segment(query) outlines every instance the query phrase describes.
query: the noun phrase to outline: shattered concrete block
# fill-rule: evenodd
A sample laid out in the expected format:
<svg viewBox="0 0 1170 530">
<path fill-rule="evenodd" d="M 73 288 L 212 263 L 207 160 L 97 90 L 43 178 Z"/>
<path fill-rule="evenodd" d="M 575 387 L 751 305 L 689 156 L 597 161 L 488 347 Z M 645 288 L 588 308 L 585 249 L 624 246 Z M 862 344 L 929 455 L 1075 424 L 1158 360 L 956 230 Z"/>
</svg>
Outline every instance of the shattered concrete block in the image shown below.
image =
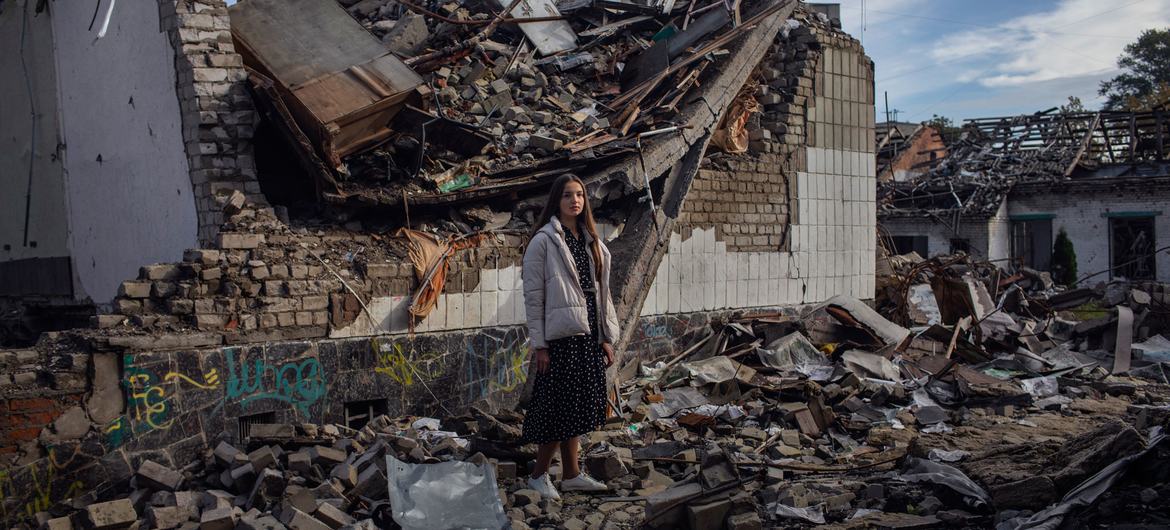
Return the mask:
<svg viewBox="0 0 1170 530">
<path fill-rule="evenodd" d="M 86 508 L 87 515 L 89 522 L 96 530 L 113 529 L 128 527 L 136 521 L 138 516 L 132 502 L 128 499 L 121 499 L 108 502 L 92 504 Z"/>
<path fill-rule="evenodd" d="M 334 530 L 346 525 L 353 524 L 355 519 L 331 504 L 322 501 L 318 506 L 315 517 Z"/>
<path fill-rule="evenodd" d="M 330 527 L 319 520 L 302 511 L 294 508 L 281 512 L 281 521 L 291 530 L 330 530 Z"/>
<path fill-rule="evenodd" d="M 522 507 L 532 504 L 537 504 L 541 499 L 541 494 L 535 490 L 529 489 L 522 489 L 513 493 L 513 506 Z"/>
<path fill-rule="evenodd" d="M 263 446 L 248 454 L 248 457 L 252 465 L 253 471 L 258 471 L 273 465 L 275 464 L 277 459 L 271 447 Z"/>
<path fill-rule="evenodd" d="M 586 456 L 586 465 L 589 475 L 601 480 L 610 480 L 621 476 L 626 473 L 625 469 L 620 459 L 615 453 L 609 452 Z"/>
<path fill-rule="evenodd" d="M 240 450 L 225 441 L 221 441 L 214 450 L 213 454 L 217 464 L 221 467 L 230 467 L 235 464 L 237 456 L 243 454 Z"/>
<path fill-rule="evenodd" d="M 561 140 L 539 135 L 532 135 L 529 139 L 529 145 L 534 148 L 543 149 L 551 152 L 560 150 L 564 144 Z"/>
<path fill-rule="evenodd" d="M 45 524 L 45 530 L 73 530 L 73 525 L 71 519 L 68 517 L 61 517 L 48 520 Z"/>
<path fill-rule="evenodd" d="M 331 467 L 337 464 L 344 462 L 346 458 L 346 453 L 340 450 L 328 447 L 320 446 L 315 446 L 309 450 L 309 454 L 314 464 L 324 467 Z"/>
<path fill-rule="evenodd" d="M 154 529 L 165 530 L 176 528 L 180 526 L 187 521 L 190 515 L 186 510 L 173 506 L 151 506 L 145 510 L 146 519 Z"/>
<path fill-rule="evenodd" d="M 123 281 L 120 286 L 118 294 L 123 297 L 140 299 L 149 298 L 152 284 L 148 281 Z"/>
<path fill-rule="evenodd" d="M 358 478 L 357 468 L 352 465 L 346 463 L 342 463 L 335 466 L 332 470 L 330 476 L 339 480 L 342 485 L 347 489 L 350 489 L 356 486 Z"/>
<path fill-rule="evenodd" d="M 290 470 L 303 474 L 310 473 L 312 464 L 310 456 L 307 452 L 299 451 L 288 455 L 288 465 Z"/>
<path fill-rule="evenodd" d="M 761 519 L 757 513 L 741 513 L 743 514 L 733 515 L 727 519 L 727 530 L 762 530 L 763 526 Z"/>
<path fill-rule="evenodd" d="M 200 530 L 232 530 L 236 527 L 237 515 L 234 508 L 230 507 L 221 507 L 204 511 L 201 516 L 199 526 Z"/>
<path fill-rule="evenodd" d="M 724 498 L 701 504 L 691 504 L 687 506 L 688 519 L 690 523 L 690 528 L 699 529 L 705 529 L 710 528 L 715 529 L 723 527 L 724 520 L 731 507 L 731 503 L 728 499 Z"/>
<path fill-rule="evenodd" d="M 163 490 L 172 492 L 178 490 L 182 483 L 183 479 L 183 475 L 177 471 L 161 465 L 151 460 L 145 460 L 140 466 L 136 475 L 139 485 L 158 490 Z"/>
</svg>

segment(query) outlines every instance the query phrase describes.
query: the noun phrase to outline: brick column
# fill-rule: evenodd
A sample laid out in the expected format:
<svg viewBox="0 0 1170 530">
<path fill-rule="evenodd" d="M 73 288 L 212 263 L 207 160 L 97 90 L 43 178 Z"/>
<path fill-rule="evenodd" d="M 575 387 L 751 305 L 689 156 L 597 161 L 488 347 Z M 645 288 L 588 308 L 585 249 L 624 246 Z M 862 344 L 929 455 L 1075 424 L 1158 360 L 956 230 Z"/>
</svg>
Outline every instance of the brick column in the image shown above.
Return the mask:
<svg viewBox="0 0 1170 530">
<path fill-rule="evenodd" d="M 222 206 L 217 202 L 238 189 L 256 204 L 267 204 L 257 181 L 251 141 L 257 117 L 247 86 L 247 76 L 241 56 L 235 52 L 225 0 L 159 0 L 161 29 L 168 33 L 175 53 L 176 85 L 182 116 L 183 135 L 199 220 L 199 240 L 206 245 L 212 243 L 223 221 Z"/>
</svg>

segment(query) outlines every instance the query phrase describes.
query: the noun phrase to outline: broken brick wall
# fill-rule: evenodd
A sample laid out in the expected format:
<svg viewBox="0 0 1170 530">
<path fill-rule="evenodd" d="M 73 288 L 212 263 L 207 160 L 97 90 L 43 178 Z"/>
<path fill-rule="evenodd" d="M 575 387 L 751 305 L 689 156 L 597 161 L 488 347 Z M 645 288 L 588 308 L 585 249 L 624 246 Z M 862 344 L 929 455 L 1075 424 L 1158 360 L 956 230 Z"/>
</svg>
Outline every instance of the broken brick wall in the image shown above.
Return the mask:
<svg viewBox="0 0 1170 530">
<path fill-rule="evenodd" d="M 197 209 L 199 242 L 210 245 L 223 221 L 221 202 L 232 189 L 242 192 L 254 203 L 263 204 L 265 200 L 256 177 L 252 143 L 257 117 L 247 86 L 247 76 L 241 56 L 235 51 L 225 0 L 159 0 L 160 25 L 167 34 L 175 52 L 176 89 L 180 106 L 183 137 Z"/>
<path fill-rule="evenodd" d="M 898 152 L 886 167 L 881 168 L 881 173 L 877 176 L 880 182 L 896 181 L 902 182 L 911 180 L 928 172 L 933 162 L 946 156 L 946 146 L 940 133 L 932 127 L 925 126 L 907 142 L 898 148 Z"/>
<path fill-rule="evenodd" d="M 759 86 L 752 94 L 762 105 L 762 113 L 748 121 L 750 143 L 747 153 L 709 157 L 693 183 L 680 218 L 680 230 L 673 236 L 641 312 L 642 317 L 707 311 L 786 306 L 822 301 L 840 293 L 864 299 L 873 297 L 874 251 L 876 247 L 875 164 L 873 149 L 873 66 L 857 41 L 811 17 L 777 38 L 770 56 L 756 69 Z"/>
</svg>

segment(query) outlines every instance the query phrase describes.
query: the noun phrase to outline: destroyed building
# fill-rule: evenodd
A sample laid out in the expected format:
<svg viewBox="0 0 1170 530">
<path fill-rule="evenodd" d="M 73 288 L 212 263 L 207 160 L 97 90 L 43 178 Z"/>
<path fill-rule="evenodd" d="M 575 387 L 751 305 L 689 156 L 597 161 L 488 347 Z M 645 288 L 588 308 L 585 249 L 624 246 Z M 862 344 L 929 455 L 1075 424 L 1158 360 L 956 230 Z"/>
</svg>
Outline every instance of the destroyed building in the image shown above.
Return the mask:
<svg viewBox="0 0 1170 530">
<path fill-rule="evenodd" d="M 158 10 L 18 0 L 0 11 L 1 39 L 18 53 L 4 55 L 3 102 L 3 161 L 5 194 L 0 286 L 8 329 L 37 330 L 25 316 L 63 304 L 91 308 L 93 327 L 5 336 L 22 347 L 3 352 L 5 491 L 10 523 L 85 491 L 101 494 L 120 486 L 147 458 L 177 468 L 220 441 L 243 442 L 253 424 L 307 422 L 360 426 L 377 415 L 510 408 L 528 375 L 518 266 L 523 240 L 550 181 L 566 170 L 582 175 L 614 256 L 615 297 L 623 331 L 622 364 L 676 352 L 733 312 L 787 309 L 844 295 L 867 300 L 874 295 L 875 217 L 872 64 L 858 43 L 826 18 L 789 1 L 643 5 L 562 3 L 562 16 L 547 2 L 423 6 L 374 0 L 353 3 L 240 1 L 229 9 L 221 0 L 159 1 Z M 42 495 L 31 486 L 51 472 L 53 487 Z M 273 32 L 275 22 L 307 30 L 302 34 Z"/>
<path fill-rule="evenodd" d="M 930 171 L 937 160 L 946 156 L 946 146 L 939 131 L 931 125 L 883 122 L 876 125 L 875 130 L 877 169 L 877 177 L 880 182 L 914 180 Z"/>
<path fill-rule="evenodd" d="M 1164 144 L 1169 132 L 1164 110 L 1146 112 L 1065 113 L 1050 111 L 1021 116 L 968 120 L 959 139 L 929 172 L 904 182 L 882 182 L 879 217 L 883 233 L 897 253 L 915 251 L 924 257 L 963 251 L 984 259 L 1050 272 L 1054 241 L 1061 229 L 1066 232 L 1075 250 L 1080 276 L 1092 275 L 1093 282 L 1117 279 L 1170 281 L 1170 220 L 1161 212 L 1170 196 L 1170 160 Z"/>
</svg>

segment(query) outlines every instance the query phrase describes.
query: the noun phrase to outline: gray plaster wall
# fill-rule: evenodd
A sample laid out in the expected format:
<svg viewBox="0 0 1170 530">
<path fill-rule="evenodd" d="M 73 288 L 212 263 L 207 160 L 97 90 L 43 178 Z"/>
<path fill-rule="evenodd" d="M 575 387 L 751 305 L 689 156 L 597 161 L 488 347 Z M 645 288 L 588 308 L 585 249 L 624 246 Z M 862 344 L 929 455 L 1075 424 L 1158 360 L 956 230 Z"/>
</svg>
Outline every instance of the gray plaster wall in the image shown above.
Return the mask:
<svg viewBox="0 0 1170 530">
<path fill-rule="evenodd" d="M 48 13 L 34 14 L 35 3 L 28 0 L 5 1 L 0 16 L 0 49 L 6 50 L 0 58 L 0 123 L 0 262 L 34 258 L 62 257 L 68 255 L 66 212 L 62 169 L 56 157 L 59 130 L 54 61 L 52 24 Z M 29 158 L 32 157 L 31 203 L 26 202 L 29 192 Z M 28 236 L 25 240 L 26 210 L 28 214 Z M 35 142 L 30 142 L 35 126 Z"/>
<path fill-rule="evenodd" d="M 87 2 L 52 2 L 50 17 L 55 51 L 64 169 L 65 195 L 69 224 L 68 242 L 77 282 L 76 297 L 104 304 L 112 300 L 122 279 L 134 277 L 141 264 L 177 261 L 185 248 L 196 246 L 197 220 L 181 130 L 181 119 L 176 91 L 175 56 L 168 36 L 160 31 L 159 10 L 155 4 L 119 3 L 115 6 L 106 36 L 97 38 L 103 12 L 89 31 L 94 5 Z"/>
</svg>

